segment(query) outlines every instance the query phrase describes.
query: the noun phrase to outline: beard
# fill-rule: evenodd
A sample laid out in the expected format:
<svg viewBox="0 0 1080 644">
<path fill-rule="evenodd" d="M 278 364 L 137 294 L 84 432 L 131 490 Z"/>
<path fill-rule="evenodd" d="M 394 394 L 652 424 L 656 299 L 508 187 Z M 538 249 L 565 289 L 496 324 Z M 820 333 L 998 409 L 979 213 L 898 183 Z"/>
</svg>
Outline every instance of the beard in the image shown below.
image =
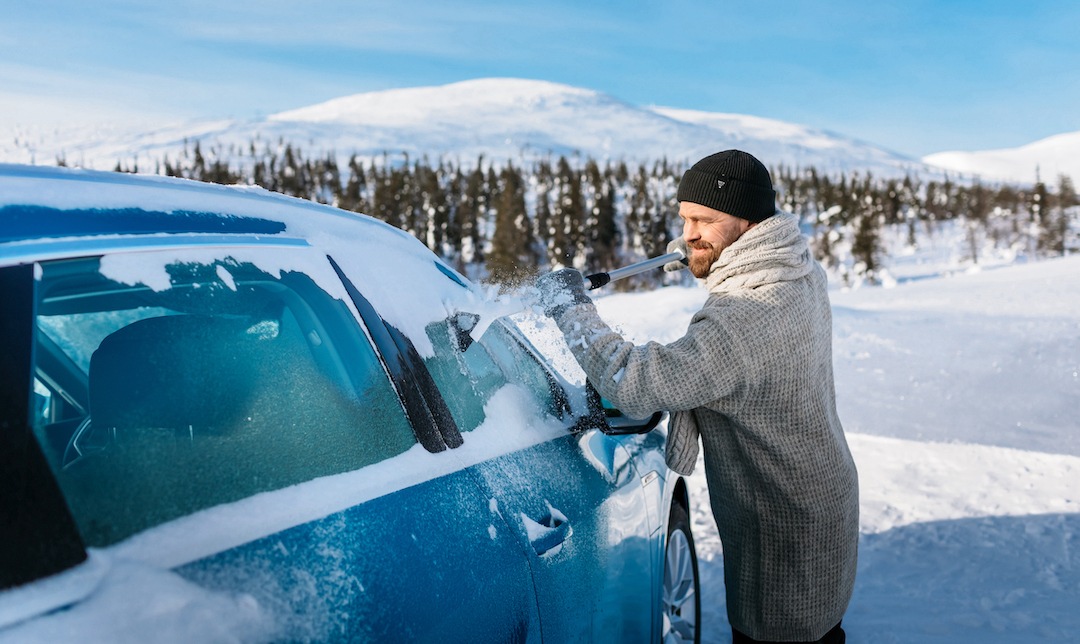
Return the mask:
<svg viewBox="0 0 1080 644">
<path fill-rule="evenodd" d="M 710 272 L 712 266 L 720 256 L 724 247 L 718 247 L 706 242 L 699 241 L 687 245 L 692 249 L 704 250 L 706 252 L 693 252 L 690 254 L 689 269 L 694 276 L 699 279 L 703 279 L 707 277 Z"/>
</svg>

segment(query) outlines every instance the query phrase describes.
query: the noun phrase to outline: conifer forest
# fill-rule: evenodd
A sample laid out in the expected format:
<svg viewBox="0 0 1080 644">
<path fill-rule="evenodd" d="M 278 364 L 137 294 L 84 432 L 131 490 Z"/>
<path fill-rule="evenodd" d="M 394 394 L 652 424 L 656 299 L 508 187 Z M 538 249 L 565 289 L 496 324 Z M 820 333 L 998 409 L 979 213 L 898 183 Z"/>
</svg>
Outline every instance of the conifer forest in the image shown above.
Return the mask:
<svg viewBox="0 0 1080 644">
<path fill-rule="evenodd" d="M 176 158 L 163 158 L 150 168 L 117 164 L 115 171 L 153 173 L 224 184 L 257 185 L 273 191 L 369 215 L 411 233 L 462 273 L 478 281 L 514 284 L 556 267 L 570 266 L 592 274 L 665 253 L 667 243 L 681 232 L 676 191 L 685 166 L 660 160 L 645 165 L 565 157 L 498 163 L 486 160 L 411 159 L 402 155 L 363 159 L 353 156 L 343 163 L 337 154 L 306 155 L 300 148 L 283 142 L 274 147 L 250 145 L 247 149 L 203 149 L 198 142 L 187 146 Z M 1073 183 L 1065 176 L 1030 186 L 985 183 L 960 178 L 876 177 L 866 173 L 824 173 L 812 168 L 775 166 L 771 168 L 779 208 L 798 215 L 818 260 L 842 282 L 876 283 L 887 261 L 883 235 L 902 238 L 912 247 L 947 224 L 964 230 L 956 254 L 976 265 L 987 252 L 1008 251 L 1032 260 L 1080 251 L 1077 234 L 1080 205 Z M 660 270 L 613 284 L 622 291 L 655 286 L 665 280 L 690 280 L 689 275 L 667 275 Z"/>
</svg>

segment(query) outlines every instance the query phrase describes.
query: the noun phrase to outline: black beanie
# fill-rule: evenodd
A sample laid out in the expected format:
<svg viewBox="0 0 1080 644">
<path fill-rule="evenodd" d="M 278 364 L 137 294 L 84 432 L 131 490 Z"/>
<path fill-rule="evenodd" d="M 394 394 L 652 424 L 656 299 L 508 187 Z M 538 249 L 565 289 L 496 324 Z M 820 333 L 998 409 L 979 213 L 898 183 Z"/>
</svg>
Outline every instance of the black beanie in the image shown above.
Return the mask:
<svg viewBox="0 0 1080 644">
<path fill-rule="evenodd" d="M 750 154 L 737 150 L 727 150 L 703 158 L 684 173 L 679 185 L 677 195 L 678 202 L 688 201 L 730 214 L 755 223 L 760 222 L 775 214 L 775 194 L 769 172 L 763 164 Z"/>
</svg>

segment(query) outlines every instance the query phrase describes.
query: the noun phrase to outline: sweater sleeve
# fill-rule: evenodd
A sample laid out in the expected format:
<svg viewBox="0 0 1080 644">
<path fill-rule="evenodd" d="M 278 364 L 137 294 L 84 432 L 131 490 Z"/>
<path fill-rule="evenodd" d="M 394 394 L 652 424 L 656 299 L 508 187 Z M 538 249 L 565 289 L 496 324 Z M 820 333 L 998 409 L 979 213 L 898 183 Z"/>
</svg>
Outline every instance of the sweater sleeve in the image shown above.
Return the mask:
<svg viewBox="0 0 1080 644">
<path fill-rule="evenodd" d="M 627 341 L 603 322 L 592 302 L 569 308 L 557 321 L 574 356 L 597 391 L 627 415 L 643 417 L 659 410 L 674 412 L 708 406 L 723 413 L 731 413 L 738 409 L 748 389 L 749 375 L 745 360 L 738 345 L 724 323 L 722 307 L 706 306 L 694 316 L 684 337 L 666 345 L 652 342 L 637 346 Z"/>
</svg>

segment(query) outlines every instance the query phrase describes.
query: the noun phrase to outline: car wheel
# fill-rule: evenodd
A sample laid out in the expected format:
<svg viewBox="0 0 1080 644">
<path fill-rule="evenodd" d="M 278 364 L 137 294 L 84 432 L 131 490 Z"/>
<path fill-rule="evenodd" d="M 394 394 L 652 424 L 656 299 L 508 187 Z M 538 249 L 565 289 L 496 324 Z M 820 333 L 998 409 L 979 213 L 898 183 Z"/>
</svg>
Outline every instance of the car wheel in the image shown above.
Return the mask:
<svg viewBox="0 0 1080 644">
<path fill-rule="evenodd" d="M 689 643 L 700 644 L 700 604 L 698 562 L 691 532 L 687 510 L 677 503 L 672 506 L 665 549 L 662 600 L 663 618 L 661 640 L 664 644 Z"/>
</svg>

